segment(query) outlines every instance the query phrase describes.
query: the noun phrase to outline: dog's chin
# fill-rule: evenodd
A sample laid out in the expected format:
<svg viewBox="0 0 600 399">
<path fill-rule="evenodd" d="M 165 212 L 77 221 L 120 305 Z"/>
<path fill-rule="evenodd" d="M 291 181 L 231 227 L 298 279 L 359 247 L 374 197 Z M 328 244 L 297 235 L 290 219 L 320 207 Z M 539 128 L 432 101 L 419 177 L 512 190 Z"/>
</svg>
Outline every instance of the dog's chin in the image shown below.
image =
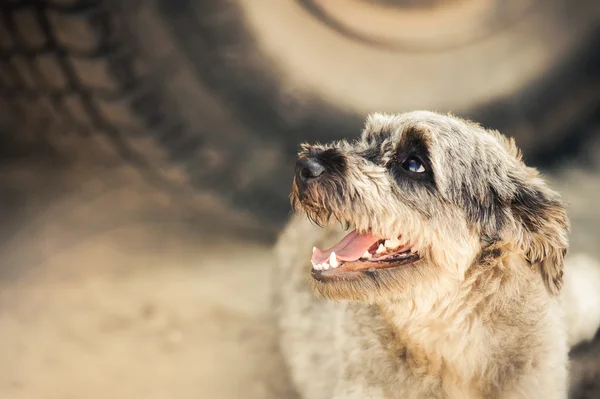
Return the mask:
<svg viewBox="0 0 600 399">
<path fill-rule="evenodd" d="M 418 254 L 414 253 L 403 259 L 383 264 L 378 262 L 349 262 L 333 270 L 320 271 L 312 269 L 312 285 L 315 295 L 332 300 L 350 300 L 363 301 L 371 303 L 384 302 L 410 297 L 414 288 L 427 280 L 427 261 Z"/>
</svg>

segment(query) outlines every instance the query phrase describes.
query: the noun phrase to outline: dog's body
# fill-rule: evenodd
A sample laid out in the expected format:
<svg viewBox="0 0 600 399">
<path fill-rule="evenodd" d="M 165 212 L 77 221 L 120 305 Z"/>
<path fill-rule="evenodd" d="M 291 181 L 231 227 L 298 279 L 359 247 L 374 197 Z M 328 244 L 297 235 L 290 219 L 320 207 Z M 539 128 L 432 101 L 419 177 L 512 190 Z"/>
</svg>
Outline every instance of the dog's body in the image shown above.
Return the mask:
<svg viewBox="0 0 600 399">
<path fill-rule="evenodd" d="M 566 398 L 567 380 L 567 349 L 560 308 L 556 299 L 546 294 L 544 284 L 531 272 L 508 277 L 504 287 L 499 287 L 497 281 L 476 278 L 456 287 L 455 296 L 436 300 L 424 295 L 403 303 L 384 305 L 359 302 L 335 302 L 313 298 L 308 279 L 311 267 L 307 257 L 313 245 L 328 247 L 341 238 L 340 234 L 314 226 L 302 218 L 296 218 L 285 231 L 278 247 L 279 273 L 278 319 L 281 330 L 281 348 L 291 368 L 294 382 L 304 399 L 426 398 Z M 485 296 L 485 290 L 503 290 L 502 295 Z M 307 241 L 306 237 L 314 238 L 316 242 Z"/>
<path fill-rule="evenodd" d="M 535 170 L 524 166 L 513 142 L 469 122 L 428 112 L 418 112 L 396 116 L 380 115 L 370 116 L 361 140 L 351 143 L 341 142 L 323 146 L 304 146 L 297 169 L 292 199 L 293 205 L 321 225 L 336 219 L 357 229 L 335 245 L 342 236 L 340 230 L 319 228 L 298 215 L 286 228 L 277 247 L 277 313 L 281 336 L 281 347 L 298 390 L 305 399 L 398 398 L 564 398 L 567 394 L 568 347 L 559 294 L 562 283 L 563 260 L 567 249 L 568 222 L 559 196 L 544 183 Z M 336 251 L 313 249 L 313 267 L 309 261 L 311 247 L 326 248 L 330 246 Z M 310 287 L 311 272 L 313 289 L 320 298 L 315 298 Z"/>
</svg>

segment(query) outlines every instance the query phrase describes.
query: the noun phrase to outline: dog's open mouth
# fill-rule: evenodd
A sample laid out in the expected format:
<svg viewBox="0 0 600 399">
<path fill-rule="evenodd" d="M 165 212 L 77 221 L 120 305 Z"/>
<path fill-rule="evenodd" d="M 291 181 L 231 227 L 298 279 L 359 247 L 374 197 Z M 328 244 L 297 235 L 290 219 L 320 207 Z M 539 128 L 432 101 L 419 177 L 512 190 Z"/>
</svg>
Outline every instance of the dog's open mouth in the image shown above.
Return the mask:
<svg viewBox="0 0 600 399">
<path fill-rule="evenodd" d="M 348 272 L 356 272 L 364 270 L 390 268 L 413 262 L 419 259 L 419 255 L 413 250 L 411 245 L 404 244 L 397 238 L 387 239 L 368 233 L 361 234 L 353 230 L 334 246 L 325 251 L 314 247 L 312 256 L 313 274 L 328 274 Z"/>
</svg>

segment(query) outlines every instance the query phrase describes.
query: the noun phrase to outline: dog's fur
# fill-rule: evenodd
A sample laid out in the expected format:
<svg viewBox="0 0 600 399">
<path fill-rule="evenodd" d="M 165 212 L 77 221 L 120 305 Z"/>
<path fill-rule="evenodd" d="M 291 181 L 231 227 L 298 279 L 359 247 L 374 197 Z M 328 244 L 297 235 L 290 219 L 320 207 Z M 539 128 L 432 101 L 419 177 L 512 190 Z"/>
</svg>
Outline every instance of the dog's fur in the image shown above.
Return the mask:
<svg viewBox="0 0 600 399">
<path fill-rule="evenodd" d="M 313 225 L 302 215 L 295 216 L 282 235 L 277 247 L 277 314 L 281 335 L 281 347 L 299 391 L 305 399 L 396 398 L 566 398 L 568 349 L 559 296 L 563 279 L 563 264 L 568 246 L 569 221 L 559 195 L 547 186 L 536 170 L 525 165 L 513 141 L 496 132 L 454 117 L 422 111 L 398 115 L 371 114 L 360 139 L 353 142 L 340 141 L 326 145 L 303 145 L 299 157 L 317 157 L 328 166 L 325 177 L 301 191 L 296 183 L 291 196 L 294 207 L 326 229 Z M 310 289 L 310 255 L 313 245 L 324 249 L 341 239 L 341 231 L 331 227 L 336 220 L 361 232 L 372 231 L 383 237 L 398 237 L 413 244 L 421 258 L 413 263 L 395 268 L 366 270 L 358 277 L 325 281 L 311 279 L 316 299 Z M 428 173 L 416 179 L 399 170 L 399 163 L 415 150 L 428 166 Z"/>
</svg>

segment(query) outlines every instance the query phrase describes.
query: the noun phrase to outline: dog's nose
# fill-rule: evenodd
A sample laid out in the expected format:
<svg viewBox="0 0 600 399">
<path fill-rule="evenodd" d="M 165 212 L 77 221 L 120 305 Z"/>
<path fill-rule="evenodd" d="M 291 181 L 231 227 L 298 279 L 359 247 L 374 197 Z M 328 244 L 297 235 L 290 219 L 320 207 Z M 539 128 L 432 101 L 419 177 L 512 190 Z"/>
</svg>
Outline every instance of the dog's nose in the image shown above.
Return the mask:
<svg viewBox="0 0 600 399">
<path fill-rule="evenodd" d="M 306 184 L 310 181 L 316 179 L 322 175 L 325 171 L 324 165 L 315 158 L 311 157 L 300 158 L 297 162 L 295 170 L 297 179 L 299 184 Z"/>
</svg>

